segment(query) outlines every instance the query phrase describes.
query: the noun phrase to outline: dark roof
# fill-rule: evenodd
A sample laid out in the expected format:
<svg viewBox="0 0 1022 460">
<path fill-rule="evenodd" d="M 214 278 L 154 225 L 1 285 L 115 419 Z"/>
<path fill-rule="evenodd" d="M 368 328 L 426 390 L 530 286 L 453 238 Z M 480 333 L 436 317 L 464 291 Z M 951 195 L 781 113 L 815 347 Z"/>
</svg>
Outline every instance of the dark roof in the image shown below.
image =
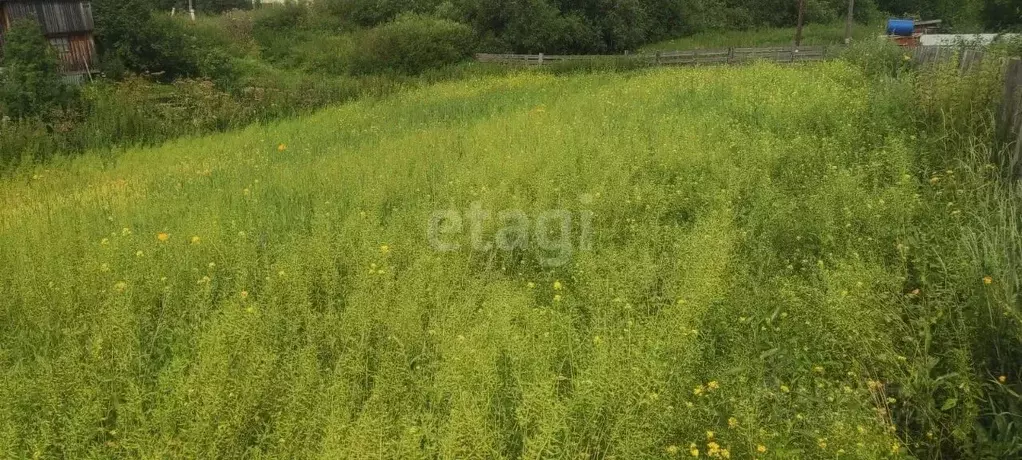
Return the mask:
<svg viewBox="0 0 1022 460">
<path fill-rule="evenodd" d="M 42 27 L 45 34 L 50 35 L 69 34 L 91 32 L 94 27 L 90 0 L 0 0 L 10 20 L 29 18 L 38 20 Z"/>
</svg>

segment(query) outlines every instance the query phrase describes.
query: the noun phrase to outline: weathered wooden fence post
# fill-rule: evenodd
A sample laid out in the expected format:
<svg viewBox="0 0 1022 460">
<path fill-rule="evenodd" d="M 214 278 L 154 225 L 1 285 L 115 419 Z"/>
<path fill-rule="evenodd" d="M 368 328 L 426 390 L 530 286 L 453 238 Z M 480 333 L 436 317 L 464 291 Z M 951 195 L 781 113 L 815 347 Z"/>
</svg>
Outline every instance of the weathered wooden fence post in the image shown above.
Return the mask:
<svg viewBox="0 0 1022 460">
<path fill-rule="evenodd" d="M 998 134 L 999 140 L 1009 146 L 1008 157 L 1003 160 L 1004 165 L 1012 174 L 1016 178 L 1022 178 L 1022 112 L 1022 71 L 1022 60 L 1016 58 L 1007 62 L 1005 77 L 1004 97 L 1001 104 L 998 120 Z"/>
<path fill-rule="evenodd" d="M 727 64 L 731 64 L 734 62 L 735 52 L 735 48 L 733 47 L 729 47 L 728 50 Z"/>
</svg>

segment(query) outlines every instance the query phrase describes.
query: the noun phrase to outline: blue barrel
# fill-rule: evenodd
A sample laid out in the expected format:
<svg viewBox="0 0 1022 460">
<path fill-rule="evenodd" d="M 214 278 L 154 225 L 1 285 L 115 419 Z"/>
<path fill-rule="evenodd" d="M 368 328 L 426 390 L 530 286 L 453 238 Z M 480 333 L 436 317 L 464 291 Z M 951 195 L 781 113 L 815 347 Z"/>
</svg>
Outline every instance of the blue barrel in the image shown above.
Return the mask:
<svg viewBox="0 0 1022 460">
<path fill-rule="evenodd" d="M 887 27 L 887 34 L 891 35 L 908 37 L 913 35 L 915 28 L 914 20 L 910 19 L 889 19 Z"/>
</svg>

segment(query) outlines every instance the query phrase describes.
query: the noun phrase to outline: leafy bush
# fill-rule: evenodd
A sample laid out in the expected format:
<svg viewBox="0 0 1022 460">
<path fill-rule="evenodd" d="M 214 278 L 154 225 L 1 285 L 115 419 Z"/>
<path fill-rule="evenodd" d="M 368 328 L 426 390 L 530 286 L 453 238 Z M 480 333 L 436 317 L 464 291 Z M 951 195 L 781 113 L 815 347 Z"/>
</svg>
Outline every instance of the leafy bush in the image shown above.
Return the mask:
<svg viewBox="0 0 1022 460">
<path fill-rule="evenodd" d="M 457 62 L 469 56 L 472 50 L 472 32 L 468 26 L 448 20 L 416 15 L 406 15 L 384 25 L 359 33 L 355 38 L 354 52 L 350 56 L 350 71 L 355 74 L 388 73 L 417 74 L 431 68 L 439 67 Z"/>
<path fill-rule="evenodd" d="M 134 69 L 151 73 L 162 73 L 165 80 L 172 80 L 176 78 L 198 76 L 200 72 L 199 60 L 200 56 L 195 38 L 187 34 L 180 22 L 168 16 L 160 15 L 154 15 L 149 19 L 144 30 L 138 35 L 141 45 L 133 57 Z"/>
<path fill-rule="evenodd" d="M 210 79 L 179 79 L 169 84 L 127 73 L 122 81 L 99 80 L 83 87 L 80 100 L 69 109 L 57 112 L 48 120 L 33 117 L 21 119 L 0 119 L 0 173 L 20 163 L 46 161 L 55 157 L 79 154 L 88 151 L 143 145 L 156 145 L 178 137 L 237 129 L 251 124 L 304 114 L 329 105 L 362 97 L 377 97 L 392 93 L 408 83 L 405 79 L 378 76 L 354 78 L 302 73 L 277 69 L 252 59 L 234 60 L 230 66 L 236 78 L 232 87 L 226 88 Z"/>
<path fill-rule="evenodd" d="M 281 6 L 262 8 L 255 12 L 252 28 L 252 35 L 260 50 L 262 57 L 271 62 L 287 65 L 293 68 L 301 63 L 296 61 L 295 48 L 305 41 L 304 26 L 308 22 L 309 12 L 304 5 L 289 3 Z"/>
<path fill-rule="evenodd" d="M 5 68 L 0 74 L 0 117 L 5 113 L 14 118 L 21 118 L 45 114 L 55 108 L 64 106 L 70 102 L 73 97 L 72 89 L 61 80 L 58 57 L 43 35 L 39 24 L 33 20 L 20 20 L 14 22 L 6 37 L 5 52 L 2 63 Z"/>
<path fill-rule="evenodd" d="M 255 24 L 255 15 L 249 11 L 231 11 L 221 15 L 213 16 L 199 16 L 195 22 L 189 21 L 182 21 L 188 33 L 194 36 L 203 47 L 217 47 L 233 57 L 257 56 L 258 52 L 258 45 L 254 38 L 253 31 Z"/>
<path fill-rule="evenodd" d="M 195 39 L 187 34 L 181 24 L 168 16 L 151 14 L 148 4 L 141 0 L 97 0 L 93 3 L 97 42 L 103 61 L 112 61 L 103 67 L 120 68 L 137 72 L 159 74 L 167 81 L 182 77 L 193 77 L 199 74 L 199 55 L 196 51 Z"/>
<path fill-rule="evenodd" d="M 392 20 L 403 13 L 415 12 L 420 13 L 427 9 L 422 1 L 410 0 L 322 0 L 315 3 L 315 7 L 323 13 L 340 18 L 352 25 L 364 27 L 372 27 Z"/>
<path fill-rule="evenodd" d="M 265 34 L 284 33 L 296 30 L 305 23 L 307 19 L 308 11 L 304 5 L 295 3 L 287 3 L 283 5 L 258 9 L 255 15 L 253 26 L 253 32 L 258 36 Z"/>
<path fill-rule="evenodd" d="M 887 40 L 866 40 L 868 41 L 857 42 L 842 51 L 841 57 L 847 61 L 861 68 L 867 75 L 876 76 L 896 76 L 907 70 L 911 69 L 914 65 L 911 59 L 911 52 Z"/>
</svg>

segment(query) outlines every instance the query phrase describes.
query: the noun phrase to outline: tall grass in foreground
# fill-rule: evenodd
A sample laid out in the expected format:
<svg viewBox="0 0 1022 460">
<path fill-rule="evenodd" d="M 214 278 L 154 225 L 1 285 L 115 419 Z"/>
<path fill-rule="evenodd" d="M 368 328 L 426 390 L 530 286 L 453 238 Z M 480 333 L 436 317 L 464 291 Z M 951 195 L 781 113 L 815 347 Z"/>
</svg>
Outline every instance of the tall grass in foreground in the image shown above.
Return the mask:
<svg viewBox="0 0 1022 460">
<path fill-rule="evenodd" d="M 329 109 L 307 117 L 105 157 L 94 153 L 55 162 L 0 182 L 0 263 L 0 354 L 0 451 L 12 457 L 102 457 L 677 458 L 865 458 L 1003 455 L 1017 449 L 1011 395 L 1019 390 L 1018 336 L 1001 333 L 1018 311 L 1014 210 L 1004 195 L 958 162 L 948 145 L 918 131 L 912 80 L 877 81 L 843 62 L 800 67 L 762 65 L 557 77 L 532 73 L 470 79 Z M 518 208 L 531 217 L 550 209 L 594 212 L 595 241 L 562 267 L 543 268 L 543 249 L 505 253 L 497 249 L 438 253 L 427 244 L 426 225 L 434 210 L 466 209 L 474 203 L 495 211 Z M 496 222 L 482 228 L 492 238 Z"/>
<path fill-rule="evenodd" d="M 922 128 L 917 163 L 930 184 L 920 191 L 927 208 L 917 216 L 918 233 L 911 244 L 918 249 L 908 261 L 907 279 L 921 290 L 913 312 L 913 340 L 920 357 L 902 391 L 910 409 L 901 411 L 905 427 L 920 440 L 919 455 L 931 457 L 954 455 L 1012 458 L 1022 454 L 1022 403 L 1017 382 L 1022 371 L 1022 301 L 1020 297 L 1022 265 L 1022 213 L 1017 205 L 1022 194 L 1019 180 L 1008 173 L 1005 149 L 995 138 L 995 113 L 1002 96 L 1003 61 L 991 50 L 980 69 L 961 75 L 954 61 L 924 70 L 914 77 L 919 110 L 917 122 Z"/>
</svg>

